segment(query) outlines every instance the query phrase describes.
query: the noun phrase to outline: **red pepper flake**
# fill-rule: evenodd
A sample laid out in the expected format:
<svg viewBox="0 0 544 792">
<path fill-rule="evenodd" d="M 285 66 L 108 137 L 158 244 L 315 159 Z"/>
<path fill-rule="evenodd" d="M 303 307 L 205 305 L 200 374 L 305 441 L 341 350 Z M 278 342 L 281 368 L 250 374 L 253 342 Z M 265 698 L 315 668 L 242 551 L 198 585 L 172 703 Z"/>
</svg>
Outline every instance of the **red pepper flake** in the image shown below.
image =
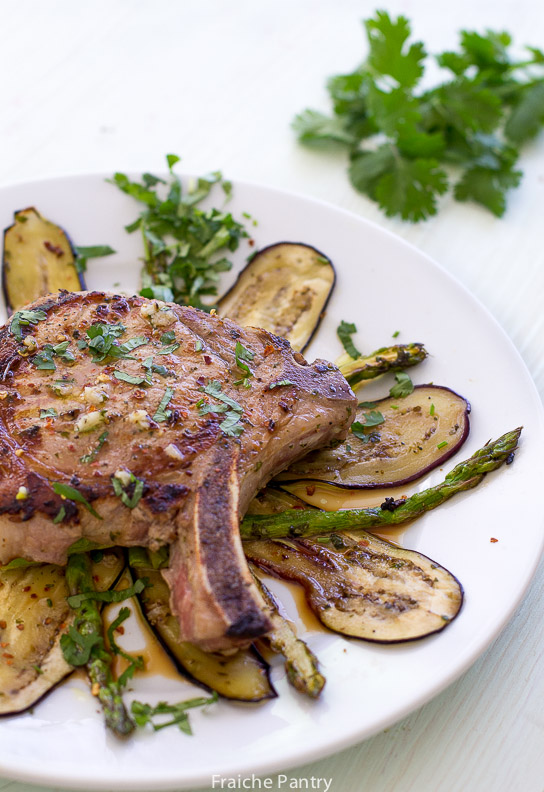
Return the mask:
<svg viewBox="0 0 544 792">
<path fill-rule="evenodd" d="M 24 624 L 19 624 L 15 626 L 18 630 L 23 631 L 24 629 Z"/>
<path fill-rule="evenodd" d="M 75 451 L 75 445 L 72 443 L 71 442 L 68 446 L 68 449 L 71 451 Z"/>
<path fill-rule="evenodd" d="M 204 361 L 206 365 L 210 365 L 212 362 L 212 358 L 208 355 L 205 354 L 204 357 Z"/>
<path fill-rule="evenodd" d="M 125 631 L 125 629 L 123 625 L 119 625 L 116 629 L 115 631 L 121 635 L 124 635 Z"/>
<path fill-rule="evenodd" d="M 267 344 L 265 347 L 263 354 L 265 358 L 266 357 L 274 353 L 275 349 L 275 347 L 271 344 Z"/>
<path fill-rule="evenodd" d="M 37 599 L 38 597 L 39 596 L 35 593 L 32 593 L 31 595 L 31 599 Z"/>
<path fill-rule="evenodd" d="M 51 624 L 52 620 L 52 618 L 51 617 L 47 617 L 44 621 L 44 624 L 47 625 Z"/>
<path fill-rule="evenodd" d="M 30 591 L 31 587 L 30 585 L 23 587 L 22 591 L 25 592 L 26 592 Z"/>
<path fill-rule="evenodd" d="M 251 238 L 251 239 L 248 240 L 248 244 L 251 248 L 252 247 L 255 245 L 255 240 Z"/>
<path fill-rule="evenodd" d="M 316 487 L 314 486 L 316 485 L 310 485 L 306 487 L 306 492 L 308 496 L 310 496 L 314 495 Z"/>
<path fill-rule="evenodd" d="M 0 620 L 0 629 L 6 629 L 7 625 L 6 621 L 4 620 Z"/>
<path fill-rule="evenodd" d="M 358 543 L 361 545 L 366 547 L 369 546 L 369 541 L 367 540 L 360 540 Z"/>
<path fill-rule="evenodd" d="M 0 645 L 1 648 L 5 648 L 9 646 L 9 642 L 2 642 Z"/>
<path fill-rule="evenodd" d="M 6 652 L 2 654 L 3 657 L 9 659 L 13 659 L 14 657 L 15 656 L 9 653 Z"/>
<path fill-rule="evenodd" d="M 13 665 L 13 660 L 11 659 L 7 659 L 6 661 L 6 665 L 10 666 Z"/>
<path fill-rule="evenodd" d="M 496 538 L 492 537 L 491 539 L 490 537 L 490 542 L 493 543 L 497 543 L 499 540 Z"/>
</svg>

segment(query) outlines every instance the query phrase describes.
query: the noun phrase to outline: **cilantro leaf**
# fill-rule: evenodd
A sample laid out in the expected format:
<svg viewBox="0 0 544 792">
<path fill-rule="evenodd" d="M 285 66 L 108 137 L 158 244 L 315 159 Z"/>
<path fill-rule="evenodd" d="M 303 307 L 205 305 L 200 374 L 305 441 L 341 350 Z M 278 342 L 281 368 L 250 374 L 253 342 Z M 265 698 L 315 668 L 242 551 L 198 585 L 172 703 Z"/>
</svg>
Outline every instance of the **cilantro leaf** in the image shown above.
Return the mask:
<svg viewBox="0 0 544 792">
<path fill-rule="evenodd" d="M 349 323 L 342 320 L 337 329 L 337 334 L 346 352 L 353 360 L 361 357 L 361 354 L 355 346 L 350 336 L 358 332 L 355 323 Z"/>
<path fill-rule="evenodd" d="M 391 388 L 389 393 L 392 398 L 402 398 L 407 396 L 413 392 L 414 386 L 412 381 L 408 374 L 402 371 L 395 373 L 396 384 Z"/>
<path fill-rule="evenodd" d="M 143 494 L 144 488 L 144 484 L 143 480 L 137 478 L 129 471 L 129 483 L 124 487 L 120 479 L 114 474 L 111 479 L 115 495 L 120 498 L 122 502 L 127 508 L 134 509 L 138 504 Z"/>
<path fill-rule="evenodd" d="M 116 251 L 107 245 L 96 245 L 94 246 L 75 246 L 76 257 L 75 261 L 75 265 L 79 273 L 85 272 L 87 267 L 87 260 L 91 258 L 96 258 L 108 256 L 116 253 Z"/>
<path fill-rule="evenodd" d="M 504 131 L 507 138 L 516 144 L 520 144 L 530 139 L 536 135 L 544 122 L 544 79 L 531 84 L 524 89 L 518 102 L 512 110 L 506 122 Z"/>
<path fill-rule="evenodd" d="M 345 122 L 338 118 L 330 117 L 316 110 L 307 109 L 295 117 L 292 123 L 292 127 L 301 143 L 314 146 L 335 145 L 352 146 L 357 140 L 353 133 L 349 132 L 346 128 Z"/>
<path fill-rule="evenodd" d="M 519 185 L 522 175 L 520 171 L 515 171 L 507 166 L 501 170 L 479 167 L 468 169 L 463 175 L 459 182 L 455 185 L 454 192 L 456 199 L 460 201 L 466 201 L 471 200 L 484 206 L 499 217 L 504 214 L 506 207 L 506 191 Z"/>
<path fill-rule="evenodd" d="M 350 170 L 350 178 L 354 186 L 361 192 L 366 193 L 376 200 L 388 216 L 399 214 L 403 219 L 416 222 L 436 213 L 436 198 L 447 190 L 447 175 L 435 159 L 410 159 L 403 156 L 390 144 L 385 144 L 373 152 L 360 152 L 353 158 Z"/>
<path fill-rule="evenodd" d="M 235 359 L 237 367 L 245 373 L 247 377 L 253 377 L 253 373 L 245 361 L 251 362 L 256 354 L 247 349 L 237 340 L 235 348 Z"/>
<path fill-rule="evenodd" d="M 393 77 L 400 86 L 411 87 L 417 83 L 422 75 L 424 68 L 423 64 L 426 54 L 423 44 L 419 42 L 412 44 L 406 49 L 405 45 L 411 33 L 409 21 L 401 15 L 393 21 L 386 11 L 377 11 L 375 18 L 366 20 L 365 24 L 370 50 L 368 65 L 377 72 Z"/>
<path fill-rule="evenodd" d="M 165 702 L 159 702 L 155 707 L 139 701 L 133 701 L 131 705 L 131 712 L 135 722 L 138 727 L 143 727 L 149 724 L 157 731 L 170 726 L 176 726 L 184 733 L 191 735 L 192 733 L 186 711 L 193 708 L 207 706 L 218 701 L 218 694 L 214 691 L 209 698 L 199 697 L 172 705 L 170 705 Z M 154 722 L 153 718 L 165 715 L 173 716 L 167 721 Z"/>
<path fill-rule="evenodd" d="M 35 325 L 40 321 L 44 321 L 47 317 L 46 311 L 41 310 L 21 310 L 14 313 L 10 323 L 10 331 L 16 338 L 20 342 L 23 338 L 21 327 L 25 326 Z"/>
<path fill-rule="evenodd" d="M 52 488 L 54 492 L 64 498 L 82 504 L 96 519 L 103 519 L 82 494 L 78 490 L 71 486 L 61 482 L 51 482 Z"/>
<path fill-rule="evenodd" d="M 153 417 L 153 420 L 158 423 L 161 423 L 167 420 L 170 415 L 170 410 L 167 410 L 167 407 L 174 394 L 174 390 L 170 387 L 166 387 L 165 392 L 157 409 Z"/>
<path fill-rule="evenodd" d="M 147 585 L 146 578 L 140 578 L 131 587 L 121 590 L 93 591 L 78 593 L 67 597 L 67 601 L 71 608 L 75 609 L 80 608 L 83 602 L 89 600 L 107 603 L 118 603 L 130 598 L 142 592 Z"/>
</svg>

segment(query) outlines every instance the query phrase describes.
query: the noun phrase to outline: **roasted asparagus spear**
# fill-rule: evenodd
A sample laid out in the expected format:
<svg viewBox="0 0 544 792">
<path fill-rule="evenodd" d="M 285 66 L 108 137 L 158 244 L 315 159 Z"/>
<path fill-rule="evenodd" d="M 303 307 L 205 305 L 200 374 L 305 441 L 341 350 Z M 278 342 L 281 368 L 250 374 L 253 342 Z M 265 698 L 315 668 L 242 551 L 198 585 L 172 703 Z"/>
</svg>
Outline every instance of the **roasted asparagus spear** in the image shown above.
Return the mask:
<svg viewBox="0 0 544 792">
<path fill-rule="evenodd" d="M 440 484 L 415 494 L 408 498 L 395 501 L 387 499 L 378 507 L 362 509 L 349 509 L 332 512 L 312 510 L 288 510 L 274 515 L 248 515 L 242 520 L 240 531 L 243 539 L 295 537 L 302 537 L 358 528 L 370 529 L 395 525 L 412 520 L 437 507 L 458 493 L 476 487 L 488 472 L 495 470 L 511 458 L 517 446 L 522 429 L 520 427 L 487 444 L 467 460 L 456 465 Z"/>
<path fill-rule="evenodd" d="M 422 343 L 413 343 L 405 345 L 396 345 L 382 348 L 369 355 L 354 359 L 347 354 L 343 355 L 336 361 L 341 372 L 352 386 L 366 380 L 373 379 L 389 371 L 395 371 L 416 365 L 424 360 L 428 354 Z"/>
<path fill-rule="evenodd" d="M 113 656 L 105 649 L 102 619 L 97 601 L 91 597 L 83 598 L 74 608 L 73 597 L 68 599 L 76 613 L 74 623 L 61 640 L 61 646 L 66 660 L 74 666 L 85 666 L 90 679 L 92 692 L 99 700 L 103 709 L 107 726 L 118 736 L 126 736 L 134 730 L 134 724 L 127 712 L 123 702 L 119 683 L 113 679 L 111 667 Z M 85 553 L 76 553 L 69 557 L 66 569 L 66 579 L 71 595 L 93 594 L 95 590 L 93 583 L 89 556 Z"/>
</svg>

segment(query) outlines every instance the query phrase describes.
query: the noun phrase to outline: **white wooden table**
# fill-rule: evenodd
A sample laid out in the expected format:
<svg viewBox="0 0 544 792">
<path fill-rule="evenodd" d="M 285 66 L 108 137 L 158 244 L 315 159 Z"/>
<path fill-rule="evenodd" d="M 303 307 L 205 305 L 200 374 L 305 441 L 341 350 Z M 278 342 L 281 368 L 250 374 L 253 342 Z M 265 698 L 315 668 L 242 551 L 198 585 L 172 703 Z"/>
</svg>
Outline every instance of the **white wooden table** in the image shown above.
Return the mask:
<svg viewBox="0 0 544 792">
<path fill-rule="evenodd" d="M 342 156 L 320 156 L 298 147 L 288 124 L 295 113 L 307 106 L 327 109 L 324 81 L 328 75 L 352 69 L 365 53 L 360 18 L 371 15 L 375 7 L 364 0 L 201 0 L 193 3 L 170 0 L 97 0 L 84 4 L 61 0 L 21 0 L 16 4 L 2 4 L 2 44 L 0 48 L 0 184 L 73 172 L 161 169 L 166 151 L 180 153 L 186 171 L 198 173 L 220 168 L 228 177 L 255 181 L 315 196 L 362 214 L 414 243 L 458 277 L 497 317 L 523 356 L 540 390 L 544 395 L 544 257 L 543 253 L 544 147 L 542 136 L 527 148 L 520 163 L 525 175 L 521 187 L 510 195 L 507 215 L 501 221 L 473 206 L 457 204 L 446 196 L 439 216 L 424 224 L 412 226 L 384 218 L 374 204 L 354 192 L 348 184 Z M 384 733 L 337 755 L 289 773 L 288 778 L 332 777 L 332 792 L 408 792 L 488 792 L 541 792 L 544 788 L 544 634 L 542 630 L 544 571 L 542 563 L 522 606 L 499 639 L 471 669 L 439 697 Z M 388 11 L 410 16 L 418 36 L 436 51 L 454 45 L 459 27 L 508 29 L 518 42 L 544 47 L 544 5 L 529 0 L 459 0 L 447 4 L 426 0 L 388 0 Z M 0 779 L 0 790 L 30 792 L 38 787 Z"/>
</svg>

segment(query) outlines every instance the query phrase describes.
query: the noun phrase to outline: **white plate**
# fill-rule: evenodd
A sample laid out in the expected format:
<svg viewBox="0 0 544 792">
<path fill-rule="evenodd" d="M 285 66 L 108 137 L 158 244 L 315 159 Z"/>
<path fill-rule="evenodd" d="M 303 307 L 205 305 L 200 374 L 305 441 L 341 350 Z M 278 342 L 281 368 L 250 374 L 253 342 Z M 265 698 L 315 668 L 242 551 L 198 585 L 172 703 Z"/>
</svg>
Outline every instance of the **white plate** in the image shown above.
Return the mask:
<svg viewBox="0 0 544 792">
<path fill-rule="evenodd" d="M 473 407 L 471 436 L 453 461 L 464 458 L 489 439 L 523 423 L 522 446 L 514 464 L 489 477 L 476 491 L 459 496 L 411 526 L 403 543 L 434 558 L 458 575 L 467 593 L 461 616 L 443 633 L 409 645 L 381 646 L 352 641 L 324 632 L 311 632 L 307 639 L 319 657 L 328 682 L 320 702 L 308 702 L 288 688 L 280 666 L 273 670 L 279 698 L 256 707 L 220 703 L 207 711 L 191 713 L 194 737 L 187 737 L 172 728 L 156 734 L 143 732 L 122 744 L 106 733 L 92 697 L 80 680 L 66 682 L 28 714 L 0 720 L 0 774 L 17 779 L 75 788 L 149 790 L 211 785 L 213 774 L 226 776 L 277 771 L 323 757 L 363 739 L 388 726 L 433 697 L 465 671 L 498 634 L 516 608 L 536 567 L 543 545 L 542 517 L 534 505 L 534 494 L 541 491 L 541 451 L 544 439 L 543 409 L 527 370 L 507 337 L 486 310 L 452 278 L 417 250 L 372 224 L 329 205 L 253 185 L 237 184 L 229 208 L 238 216 L 246 210 L 259 220 L 253 231 L 258 247 L 282 240 L 309 242 L 329 255 L 337 266 L 338 282 L 325 319 L 307 355 L 334 359 L 341 351 L 334 331 L 341 319 L 357 322 L 359 345 L 369 351 L 391 342 L 393 332 L 400 330 L 399 342 L 424 341 L 433 356 L 413 372 L 414 381 L 446 384 L 468 397 Z M 128 236 L 123 229 L 138 213 L 138 205 L 96 175 L 17 185 L 0 191 L 0 226 L 10 225 L 13 211 L 34 204 L 44 215 L 66 227 L 77 245 L 109 244 L 119 252 L 113 257 L 89 262 L 88 288 L 138 288 L 139 236 Z M 188 685 L 157 677 L 135 681 L 136 698 L 181 700 L 194 692 Z M 365 389 L 365 399 L 388 392 L 388 380 Z M 251 249 L 246 242 L 233 257 L 239 267 Z M 444 473 L 436 470 L 423 484 L 438 483 Z M 286 596 L 285 605 L 296 620 L 293 600 Z"/>
</svg>

